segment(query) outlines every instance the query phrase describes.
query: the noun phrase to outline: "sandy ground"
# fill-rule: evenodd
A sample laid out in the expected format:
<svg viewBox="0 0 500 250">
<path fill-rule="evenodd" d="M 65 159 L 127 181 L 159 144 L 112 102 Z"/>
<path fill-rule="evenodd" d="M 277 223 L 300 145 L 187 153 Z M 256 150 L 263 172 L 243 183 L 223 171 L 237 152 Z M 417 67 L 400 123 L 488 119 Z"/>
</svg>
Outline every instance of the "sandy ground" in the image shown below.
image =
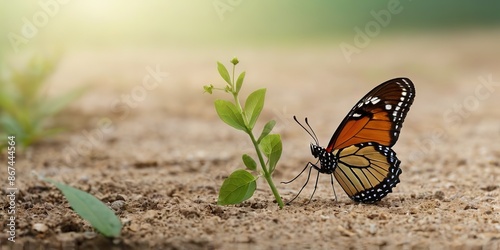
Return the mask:
<svg viewBox="0 0 500 250">
<path fill-rule="evenodd" d="M 56 121 L 67 127 L 68 131 L 18 154 L 16 184 L 19 190 L 17 197 L 16 243 L 7 242 L 6 211 L 8 205 L 5 198 L 1 200 L 1 249 L 248 249 L 500 249 L 500 111 L 500 36 L 474 33 L 435 38 L 427 37 L 374 41 L 348 64 L 335 43 L 317 47 L 210 49 L 83 51 L 66 54 L 57 73 L 51 80 L 51 95 L 85 84 L 93 86 L 85 95 L 57 117 Z M 210 83 L 222 85 L 215 68 L 215 60 L 227 61 L 236 54 L 240 60 L 239 70 L 247 70 L 245 96 L 251 90 L 262 87 L 269 88 L 260 126 L 269 119 L 277 120 L 276 132 L 282 135 L 285 151 L 273 177 L 284 200 L 291 199 L 305 182 L 305 175 L 290 185 L 279 184 L 297 175 L 306 162 L 313 160 L 308 146 L 311 140 L 303 130 L 293 122 L 292 116 L 308 117 L 324 146 L 345 114 L 366 92 L 385 80 L 400 76 L 410 77 L 416 85 L 417 96 L 405 122 L 399 141 L 394 148 L 402 162 L 401 183 L 381 202 L 371 205 L 354 203 L 335 183 L 339 202 L 334 200 L 328 177 L 322 176 L 314 199 L 306 205 L 313 188 L 312 182 L 297 200 L 280 211 L 266 183 L 259 181 L 254 197 L 240 205 L 223 207 L 216 205 L 218 190 L 224 178 L 233 170 L 242 167 L 241 154 L 253 152 L 245 135 L 225 125 L 218 118 L 212 106 L 214 98 L 225 98 L 224 94 L 202 94 L 202 85 Z M 61 194 L 53 187 L 33 176 L 32 171 L 90 192 L 113 208 L 124 224 L 121 238 L 110 240 L 94 233 L 90 226 L 73 212 Z M 156 86 L 152 76 L 146 87 L 142 81 L 156 67 L 165 73 Z M 2 187 L 6 187 L 5 171 L 2 171 Z M 46 225 L 44 229 L 36 231 L 36 223 Z M 126 95 L 137 97 L 127 103 Z M 3 154 L 0 162 L 7 162 Z"/>
</svg>

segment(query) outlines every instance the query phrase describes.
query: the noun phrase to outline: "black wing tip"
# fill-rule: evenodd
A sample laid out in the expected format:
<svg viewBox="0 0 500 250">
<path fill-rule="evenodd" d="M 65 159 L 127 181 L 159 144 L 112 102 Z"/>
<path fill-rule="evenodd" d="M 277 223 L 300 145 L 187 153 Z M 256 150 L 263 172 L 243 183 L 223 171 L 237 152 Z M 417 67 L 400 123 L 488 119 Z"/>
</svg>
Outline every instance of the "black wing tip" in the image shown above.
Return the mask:
<svg viewBox="0 0 500 250">
<path fill-rule="evenodd" d="M 386 81 L 379 85 L 382 85 L 393 82 L 400 82 L 402 81 L 409 85 L 410 88 L 414 91 L 415 89 L 413 81 L 407 77 L 397 77 Z"/>
<path fill-rule="evenodd" d="M 385 81 L 388 82 L 402 80 L 409 81 L 407 82 L 413 83 L 409 78 L 404 76 L 399 76 L 401 77 L 396 77 L 392 79 Z"/>
</svg>

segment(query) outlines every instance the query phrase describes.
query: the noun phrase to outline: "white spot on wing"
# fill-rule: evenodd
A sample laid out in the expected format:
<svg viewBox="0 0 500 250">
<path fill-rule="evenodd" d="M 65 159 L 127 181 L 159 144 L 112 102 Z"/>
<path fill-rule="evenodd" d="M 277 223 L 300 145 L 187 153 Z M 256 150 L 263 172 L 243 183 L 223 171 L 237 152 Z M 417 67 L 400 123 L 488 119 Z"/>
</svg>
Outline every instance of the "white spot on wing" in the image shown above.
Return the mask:
<svg viewBox="0 0 500 250">
<path fill-rule="evenodd" d="M 372 104 L 376 104 L 381 100 L 377 97 L 372 97 L 374 98 L 370 98 L 372 99 L 370 100 Z"/>
<path fill-rule="evenodd" d="M 386 111 L 387 110 L 391 110 L 392 106 L 393 105 L 387 104 L 385 106 Z"/>
</svg>

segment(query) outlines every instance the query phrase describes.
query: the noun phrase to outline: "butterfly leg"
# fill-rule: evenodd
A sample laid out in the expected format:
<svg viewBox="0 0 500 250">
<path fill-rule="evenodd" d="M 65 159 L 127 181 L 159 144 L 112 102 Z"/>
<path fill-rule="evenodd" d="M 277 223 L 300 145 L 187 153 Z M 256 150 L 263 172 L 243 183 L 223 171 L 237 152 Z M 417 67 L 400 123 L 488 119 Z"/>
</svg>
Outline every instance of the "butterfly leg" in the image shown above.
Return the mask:
<svg viewBox="0 0 500 250">
<path fill-rule="evenodd" d="M 291 180 L 287 182 L 280 182 L 283 184 L 288 184 L 294 181 L 295 180 L 309 167 L 308 175 L 305 183 L 299 191 L 295 197 L 286 203 L 288 205 L 298 197 L 302 191 L 306 186 L 307 185 L 310 178 L 310 176 L 313 166 L 316 166 L 310 162 L 308 163 L 307 163 L 303 170 L 297 176 Z"/>
<path fill-rule="evenodd" d="M 309 166 L 310 165 L 314 165 L 310 162 L 308 162 L 302 171 L 295 177 L 289 181 L 283 182 L 280 183 L 282 184 L 288 184 L 296 180 Z"/>
<path fill-rule="evenodd" d="M 310 203 L 316 191 L 317 187 L 317 186 L 319 179 L 320 172 L 318 170 L 317 177 L 315 183 L 314 189 L 312 193 L 308 202 L 307 203 L 307 204 Z"/>
<path fill-rule="evenodd" d="M 331 183 L 335 198 L 336 203 L 338 201 L 334 186 L 333 176 L 333 172 L 332 174 L 330 174 L 331 179 Z"/>
</svg>

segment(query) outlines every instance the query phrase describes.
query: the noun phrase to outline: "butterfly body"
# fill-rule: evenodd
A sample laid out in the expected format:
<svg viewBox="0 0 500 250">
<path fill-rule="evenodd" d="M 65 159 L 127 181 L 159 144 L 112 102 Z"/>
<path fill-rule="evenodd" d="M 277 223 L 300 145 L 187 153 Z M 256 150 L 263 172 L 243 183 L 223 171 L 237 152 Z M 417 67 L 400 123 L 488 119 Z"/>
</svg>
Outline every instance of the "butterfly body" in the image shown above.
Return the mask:
<svg viewBox="0 0 500 250">
<path fill-rule="evenodd" d="M 309 175 L 314 167 L 318 172 L 316 186 L 318 182 L 319 173 L 331 175 L 333 188 L 333 176 L 350 198 L 355 201 L 369 203 L 378 201 L 387 195 L 400 182 L 399 176 L 402 172 L 399 160 L 391 147 L 395 144 L 399 136 L 405 117 L 415 97 L 415 89 L 413 83 L 407 78 L 395 78 L 379 85 L 365 95 L 349 112 L 333 135 L 327 147 L 321 147 L 317 138 L 306 120 L 311 132 L 299 123 L 315 140 L 315 144 L 311 144 L 311 153 L 319 161 L 315 163 L 309 162 L 299 176 L 309 167 Z M 306 182 L 294 199 L 298 196 L 309 180 L 309 176 Z"/>
<path fill-rule="evenodd" d="M 320 146 L 313 144 L 311 144 L 311 152 L 312 154 L 315 158 L 319 158 L 320 163 L 319 167 L 313 164 L 313 167 L 319 171 L 320 173 L 327 174 L 332 174 L 335 169 L 338 156 L 330 152 L 328 152 L 323 148 Z"/>
</svg>

